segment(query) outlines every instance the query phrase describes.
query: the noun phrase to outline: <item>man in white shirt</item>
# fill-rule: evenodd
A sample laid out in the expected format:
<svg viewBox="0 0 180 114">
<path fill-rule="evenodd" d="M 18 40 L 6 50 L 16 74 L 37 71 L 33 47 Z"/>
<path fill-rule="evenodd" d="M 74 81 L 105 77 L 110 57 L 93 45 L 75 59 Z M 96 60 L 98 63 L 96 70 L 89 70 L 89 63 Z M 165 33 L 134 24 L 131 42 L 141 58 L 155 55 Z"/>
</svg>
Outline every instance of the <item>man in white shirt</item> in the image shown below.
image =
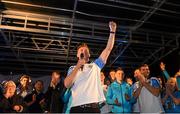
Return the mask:
<svg viewBox="0 0 180 114">
<path fill-rule="evenodd" d="M 154 77 L 149 78 L 150 73 L 149 66 L 146 64 L 145 64 L 141 66 L 140 69 L 135 71 L 135 76 L 139 81 L 134 84 L 136 84 L 134 90 L 134 97 L 135 97 L 137 101 L 134 105 L 133 111 L 135 112 L 146 113 L 160 113 L 164 112 L 164 110 L 162 106 L 160 95 L 160 84 L 158 79 Z"/>
<path fill-rule="evenodd" d="M 93 113 L 99 113 L 100 111 L 99 106 L 99 102 L 101 102 L 105 101 L 105 96 L 104 98 L 103 90 L 101 85 L 100 76 L 100 72 L 103 67 L 106 63 L 108 57 L 114 45 L 116 28 L 116 23 L 112 22 L 109 22 L 110 32 L 110 33 L 107 45 L 106 47 L 101 54 L 98 59 L 97 59 L 93 62 L 89 64 L 89 59 L 90 55 L 88 46 L 85 44 L 80 45 L 78 48 L 77 53 L 78 61 L 76 65 L 69 68 L 67 76 L 64 81 L 64 84 L 66 88 L 71 88 L 72 95 L 72 99 L 70 107 L 71 107 L 70 113 L 89 113 L 87 112 Z"/>
</svg>

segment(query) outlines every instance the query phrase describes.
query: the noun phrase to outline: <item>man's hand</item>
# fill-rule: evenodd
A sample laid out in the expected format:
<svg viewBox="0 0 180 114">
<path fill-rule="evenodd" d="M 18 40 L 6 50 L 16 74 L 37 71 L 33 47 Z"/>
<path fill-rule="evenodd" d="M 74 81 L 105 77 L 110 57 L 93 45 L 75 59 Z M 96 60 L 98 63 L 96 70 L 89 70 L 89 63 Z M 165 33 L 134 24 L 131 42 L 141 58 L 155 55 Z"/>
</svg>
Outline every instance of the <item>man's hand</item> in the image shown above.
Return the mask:
<svg viewBox="0 0 180 114">
<path fill-rule="evenodd" d="M 143 76 L 139 70 L 136 70 L 135 74 L 136 72 L 136 76 L 142 85 L 145 83 L 145 77 Z"/>
<path fill-rule="evenodd" d="M 21 112 L 23 110 L 23 106 L 19 105 L 15 105 L 14 107 L 13 105 L 13 110 L 15 110 L 17 112 Z"/>
<path fill-rule="evenodd" d="M 79 70 L 79 69 L 83 67 L 84 64 L 85 66 L 86 60 L 84 59 L 79 59 L 76 65 L 76 67 L 74 67 L 73 71 L 66 77 L 64 81 L 64 85 L 66 88 L 70 88 L 73 84 L 75 81 L 77 73 Z"/>
<path fill-rule="evenodd" d="M 39 103 L 40 105 L 44 105 L 45 103 L 45 98 L 43 98 Z"/>
<path fill-rule="evenodd" d="M 20 106 L 19 105 L 15 105 L 13 108 L 14 110 L 18 112 L 20 110 Z"/>
<path fill-rule="evenodd" d="M 128 102 L 130 100 L 130 96 L 127 94 L 125 94 L 125 98 Z"/>
<path fill-rule="evenodd" d="M 32 97 L 32 102 L 34 103 L 36 100 L 36 95 L 34 93 Z"/>
<path fill-rule="evenodd" d="M 115 22 L 111 21 L 110 23 L 109 21 L 109 27 L 111 32 L 116 32 L 116 28 L 117 26 Z"/>
<path fill-rule="evenodd" d="M 175 78 L 176 77 L 180 76 L 180 70 L 175 74 Z"/>
<path fill-rule="evenodd" d="M 162 61 L 160 64 L 160 68 L 163 72 L 165 69 L 165 65 Z"/>
<path fill-rule="evenodd" d="M 142 75 L 141 74 L 138 78 L 141 84 L 144 85 L 145 82 L 146 84 L 146 80 L 144 76 Z"/>
<path fill-rule="evenodd" d="M 76 66 L 78 69 L 82 67 L 86 62 L 85 59 L 79 59 L 77 65 Z"/>
<path fill-rule="evenodd" d="M 136 71 L 135 69 L 134 76 L 136 78 L 138 78 L 138 75 L 140 75 L 140 72 L 138 68 Z"/>
<path fill-rule="evenodd" d="M 121 102 L 120 104 L 117 98 L 116 97 L 115 101 L 114 101 L 117 106 L 121 106 Z"/>
</svg>

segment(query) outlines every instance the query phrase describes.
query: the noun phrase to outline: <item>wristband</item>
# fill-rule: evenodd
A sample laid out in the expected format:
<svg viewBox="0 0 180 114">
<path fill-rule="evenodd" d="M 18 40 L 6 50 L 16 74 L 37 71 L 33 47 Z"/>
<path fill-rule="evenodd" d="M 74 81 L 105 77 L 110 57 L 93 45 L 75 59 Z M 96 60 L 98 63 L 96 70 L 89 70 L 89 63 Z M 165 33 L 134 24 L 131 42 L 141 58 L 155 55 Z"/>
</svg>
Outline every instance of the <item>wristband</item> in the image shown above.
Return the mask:
<svg viewBox="0 0 180 114">
<path fill-rule="evenodd" d="M 115 32 L 111 31 L 110 32 L 111 34 L 115 34 Z"/>
</svg>

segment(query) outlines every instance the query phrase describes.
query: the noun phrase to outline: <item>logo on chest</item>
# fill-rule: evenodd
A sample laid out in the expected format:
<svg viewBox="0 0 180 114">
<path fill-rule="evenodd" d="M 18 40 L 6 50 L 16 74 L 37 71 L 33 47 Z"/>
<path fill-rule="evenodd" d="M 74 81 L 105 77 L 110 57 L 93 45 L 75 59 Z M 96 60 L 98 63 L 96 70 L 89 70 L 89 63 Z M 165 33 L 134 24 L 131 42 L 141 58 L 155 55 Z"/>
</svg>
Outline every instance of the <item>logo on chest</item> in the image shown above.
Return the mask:
<svg viewBox="0 0 180 114">
<path fill-rule="evenodd" d="M 87 71 L 91 69 L 92 69 L 93 65 L 89 64 L 85 64 L 87 65 L 84 65 L 84 70 Z"/>
</svg>

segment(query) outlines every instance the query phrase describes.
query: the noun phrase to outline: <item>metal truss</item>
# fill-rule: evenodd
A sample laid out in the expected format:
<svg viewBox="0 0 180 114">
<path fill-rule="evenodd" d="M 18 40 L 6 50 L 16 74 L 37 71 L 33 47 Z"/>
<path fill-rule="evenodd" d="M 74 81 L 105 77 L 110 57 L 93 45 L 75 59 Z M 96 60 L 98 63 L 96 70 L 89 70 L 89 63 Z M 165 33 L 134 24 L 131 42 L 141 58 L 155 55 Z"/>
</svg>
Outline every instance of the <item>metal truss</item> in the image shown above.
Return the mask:
<svg viewBox="0 0 180 114">
<path fill-rule="evenodd" d="M 47 69 L 47 72 L 54 69 L 60 69 L 61 71 L 65 71 L 67 66 L 71 65 L 76 64 L 76 48 L 81 42 L 85 42 L 89 45 L 92 58 L 92 60 L 98 57 L 103 49 L 105 48 L 108 38 L 109 33 L 109 29 L 106 23 L 98 23 L 93 21 L 89 21 L 85 20 L 75 19 L 75 15 L 69 18 L 61 16 L 52 16 L 32 13 L 20 12 L 16 11 L 6 10 L 1 13 L 0 24 L 1 33 L 0 46 L 0 51 L 1 59 L 0 68 L 5 69 L 7 65 L 10 70 L 14 69 L 17 70 L 27 69 L 26 72 L 27 73 L 34 71 L 36 73 L 43 71 Z M 115 68 L 120 66 L 126 68 L 124 69 L 128 71 L 132 71 L 132 69 L 137 68 L 139 64 L 145 63 L 152 64 L 158 60 L 166 56 L 172 52 L 179 47 L 179 35 L 170 33 L 165 33 L 158 31 L 147 30 L 139 28 L 139 29 L 133 32 L 131 28 L 124 26 L 120 26 L 117 32 L 115 46 L 112 52 L 107 64 L 107 68 Z M 17 64 L 23 64 L 18 67 L 12 67 Z M 74 7 L 74 11 L 75 13 L 77 3 Z"/>
<path fill-rule="evenodd" d="M 166 0 L 162 0 L 159 2 L 160 1 L 156 1 L 154 5 L 148 10 L 140 20 L 140 22 L 137 22 L 133 28 L 131 29 L 135 30 L 141 27 L 153 14 L 164 4 Z"/>
<path fill-rule="evenodd" d="M 121 47 L 119 50 L 118 48 L 119 52 L 116 56 L 110 58 L 110 66 L 114 68 L 119 67 L 129 66 L 131 70 L 136 68 L 140 65 L 145 63 L 151 65 L 156 62 L 160 60 L 174 51 L 179 48 L 179 35 L 175 36 L 173 37 L 175 38 L 169 38 L 169 40 L 165 39 L 163 36 L 161 37 L 160 38 L 161 41 L 156 41 L 159 43 L 151 43 L 149 42 L 149 38 L 147 35 L 146 40 L 146 41 L 137 43 L 139 41 L 131 43 L 131 39 L 127 44 L 124 45 L 121 45 Z M 126 58 L 122 58 L 121 56 L 127 56 Z M 129 55 L 132 58 L 128 58 Z M 115 52 L 114 50 L 113 54 Z M 128 69 L 127 71 L 129 71 Z"/>
<path fill-rule="evenodd" d="M 13 49 L 11 44 L 2 30 L 0 30 L 0 32 L 6 43 L 6 45 L 10 46 L 10 48 L 13 54 L 16 58 L 17 60 L 21 60 L 23 65 L 26 72 L 27 73 L 29 73 L 25 62 L 24 61 L 20 56 L 18 56 L 14 49 Z"/>
</svg>

